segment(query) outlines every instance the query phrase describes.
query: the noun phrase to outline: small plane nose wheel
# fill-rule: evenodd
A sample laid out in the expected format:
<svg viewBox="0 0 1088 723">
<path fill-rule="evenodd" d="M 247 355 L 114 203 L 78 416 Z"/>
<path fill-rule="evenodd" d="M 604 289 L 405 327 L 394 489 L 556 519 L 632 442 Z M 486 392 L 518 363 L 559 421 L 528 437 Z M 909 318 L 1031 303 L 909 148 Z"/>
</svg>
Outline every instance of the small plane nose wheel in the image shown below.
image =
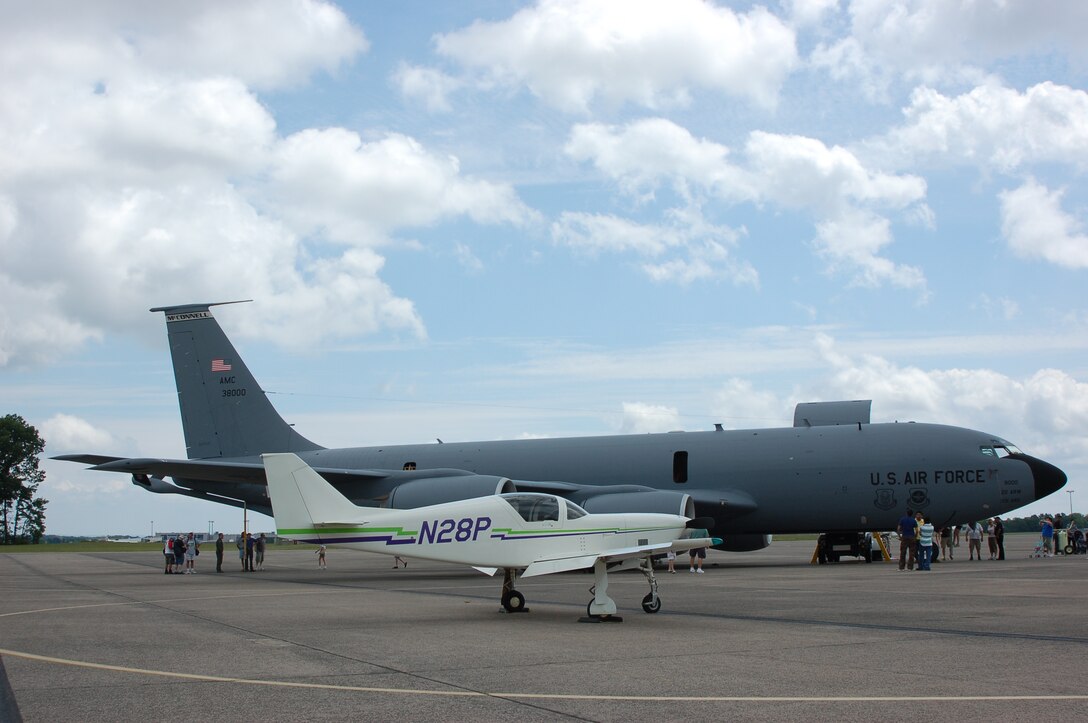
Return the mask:
<svg viewBox="0 0 1088 723">
<path fill-rule="evenodd" d="M 501 603 L 504 609 L 509 613 L 520 612 L 524 611 L 525 607 L 525 598 L 521 593 L 515 590 L 509 590 L 504 592 L 501 599 Z"/>
<path fill-rule="evenodd" d="M 642 599 L 642 607 L 645 612 L 650 614 L 657 613 L 661 608 L 661 598 L 654 592 L 650 592 Z"/>
</svg>

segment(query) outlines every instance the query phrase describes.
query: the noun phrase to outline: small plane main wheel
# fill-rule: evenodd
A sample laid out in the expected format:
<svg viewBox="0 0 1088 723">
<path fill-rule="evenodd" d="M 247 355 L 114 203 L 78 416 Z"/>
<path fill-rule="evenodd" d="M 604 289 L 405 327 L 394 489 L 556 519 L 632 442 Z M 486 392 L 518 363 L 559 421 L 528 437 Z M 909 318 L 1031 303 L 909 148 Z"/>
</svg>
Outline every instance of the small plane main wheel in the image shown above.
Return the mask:
<svg viewBox="0 0 1088 723">
<path fill-rule="evenodd" d="M 1073 555 L 1075 550 L 1074 546 L 1072 545 L 1066 545 L 1064 549 L 1064 554 L 1069 555 Z"/>
<path fill-rule="evenodd" d="M 650 614 L 657 613 L 661 608 L 661 598 L 649 592 L 642 600 L 642 607 L 645 612 Z"/>
<path fill-rule="evenodd" d="M 504 609 L 509 612 L 516 612 L 522 610 L 525 605 L 525 598 L 521 593 L 515 590 L 506 591 L 502 596 L 501 603 Z"/>
</svg>

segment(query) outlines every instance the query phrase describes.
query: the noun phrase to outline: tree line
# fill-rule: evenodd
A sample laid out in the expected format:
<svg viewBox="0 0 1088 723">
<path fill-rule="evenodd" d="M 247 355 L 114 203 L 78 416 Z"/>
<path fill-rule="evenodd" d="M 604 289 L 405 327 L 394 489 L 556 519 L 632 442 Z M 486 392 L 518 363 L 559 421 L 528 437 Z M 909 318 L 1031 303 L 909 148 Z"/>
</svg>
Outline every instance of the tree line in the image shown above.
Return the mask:
<svg viewBox="0 0 1088 723">
<path fill-rule="evenodd" d="M 1056 522 L 1059 514 L 1061 518 L 1061 529 L 1069 527 L 1070 517 L 1068 513 L 1056 513 L 1052 514 L 1035 515 L 1019 518 L 1003 518 L 1002 522 L 1006 533 L 1026 532 L 1039 533 L 1041 528 L 1041 523 L 1044 517 Z M 1072 518 L 1078 529 L 1085 529 L 1086 519 L 1083 513 L 1073 513 Z"/>
<path fill-rule="evenodd" d="M 39 467 L 39 459 L 45 444 L 35 428 L 18 415 L 8 414 L 0 419 L 0 544 L 39 543 L 45 530 L 45 508 L 48 501 L 36 495 L 38 488 L 46 475 Z"/>
</svg>

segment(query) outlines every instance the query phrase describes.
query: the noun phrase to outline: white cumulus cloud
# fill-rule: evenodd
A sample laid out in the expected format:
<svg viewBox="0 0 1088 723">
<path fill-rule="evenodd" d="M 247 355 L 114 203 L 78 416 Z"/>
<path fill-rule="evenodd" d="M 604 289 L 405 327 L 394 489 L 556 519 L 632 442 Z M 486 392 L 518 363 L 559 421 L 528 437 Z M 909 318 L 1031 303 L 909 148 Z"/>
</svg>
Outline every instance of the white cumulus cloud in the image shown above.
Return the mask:
<svg viewBox="0 0 1088 723">
<path fill-rule="evenodd" d="M 586 113 L 592 105 L 632 103 L 652 108 L 686 104 L 694 90 L 706 90 L 744 98 L 762 106 L 773 106 L 782 83 L 798 61 L 793 30 L 762 6 L 740 13 L 699 0 L 679 0 L 665 4 L 649 0 L 543 0 L 499 22 L 477 21 L 467 28 L 436 37 L 437 52 L 480 74 L 478 84 L 524 86 L 547 103 L 568 112 Z"/>
<path fill-rule="evenodd" d="M 576 160 L 589 162 L 637 200 L 653 199 L 664 186 L 681 198 L 684 205 L 669 211 L 674 218 L 688 219 L 690 229 L 698 228 L 688 210 L 711 198 L 729 203 L 766 203 L 809 214 L 816 224 L 815 244 L 833 271 L 848 274 L 859 285 L 876 286 L 888 283 L 925 292 L 925 277 L 918 268 L 895 263 L 881 255 L 892 241 L 891 224 L 886 212 L 902 212 L 908 221 L 930 217 L 924 202 L 926 183 L 913 175 L 895 175 L 868 169 L 852 151 L 807 137 L 752 131 L 736 159 L 727 146 L 693 136 L 689 131 L 666 119 L 645 119 L 621 127 L 598 124 L 579 124 L 573 129 L 565 151 Z M 677 237 L 632 225 L 632 232 L 607 235 L 610 244 L 658 252 Z M 575 237 L 583 246 L 601 245 L 600 234 L 584 233 Z M 614 218 L 607 220 L 608 226 L 621 227 Z"/>
<path fill-rule="evenodd" d="M 366 38 L 336 6 L 316 1 L 215 3 L 205 0 L 177 5 L 134 5 L 117 1 L 75 6 L 48 1 L 11 8 L 0 28 L 0 255 L 0 365 L 17 366 L 48 362 L 111 330 L 140 328 L 149 307 L 189 300 L 261 299 L 239 313 L 246 321 L 241 334 L 259 334 L 296 347 L 385 329 L 423 337 L 426 329 L 415 307 L 380 278 L 385 259 L 376 251 L 400 230 L 458 217 L 482 224 L 521 224 L 537 218 L 509 185 L 465 175 L 457 158 L 432 152 L 408 136 L 388 132 L 364 141 L 358 133 L 340 128 L 304 129 L 283 136 L 258 92 L 294 86 L 321 72 L 335 72 L 368 48 Z"/>
<path fill-rule="evenodd" d="M 1041 258 L 1052 263 L 1069 268 L 1080 269 L 1088 268 L 1088 236 L 1083 221 L 1063 211 L 1061 207 L 1062 191 L 1052 191 L 1032 178 L 1016 189 L 1005 191 L 1000 194 L 1002 226 L 1002 232 L 1010 248 L 1019 256 L 1026 258 Z"/>
<path fill-rule="evenodd" d="M 812 64 L 826 69 L 837 79 L 859 83 L 875 97 L 881 97 L 896 76 L 913 81 L 931 82 L 981 78 L 984 74 L 980 67 L 999 60 L 1031 56 L 1045 57 L 1057 53 L 1082 61 L 1087 55 L 1083 41 L 1083 29 L 1088 26 L 1088 4 L 1063 0 L 1040 0 L 1033 2 L 922 0 L 851 0 L 848 6 L 850 29 L 849 36 L 821 44 L 812 55 Z"/>
</svg>

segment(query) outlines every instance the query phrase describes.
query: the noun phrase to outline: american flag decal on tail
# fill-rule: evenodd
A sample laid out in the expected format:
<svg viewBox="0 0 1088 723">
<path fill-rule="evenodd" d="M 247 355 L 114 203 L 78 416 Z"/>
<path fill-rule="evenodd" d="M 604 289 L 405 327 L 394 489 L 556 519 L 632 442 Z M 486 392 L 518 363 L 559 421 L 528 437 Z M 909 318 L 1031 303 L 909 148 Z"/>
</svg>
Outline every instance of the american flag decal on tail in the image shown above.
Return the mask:
<svg viewBox="0 0 1088 723">
<path fill-rule="evenodd" d="M 230 360 L 218 359 L 213 359 L 211 363 L 211 372 L 220 372 L 231 371 L 232 367 Z"/>
</svg>

